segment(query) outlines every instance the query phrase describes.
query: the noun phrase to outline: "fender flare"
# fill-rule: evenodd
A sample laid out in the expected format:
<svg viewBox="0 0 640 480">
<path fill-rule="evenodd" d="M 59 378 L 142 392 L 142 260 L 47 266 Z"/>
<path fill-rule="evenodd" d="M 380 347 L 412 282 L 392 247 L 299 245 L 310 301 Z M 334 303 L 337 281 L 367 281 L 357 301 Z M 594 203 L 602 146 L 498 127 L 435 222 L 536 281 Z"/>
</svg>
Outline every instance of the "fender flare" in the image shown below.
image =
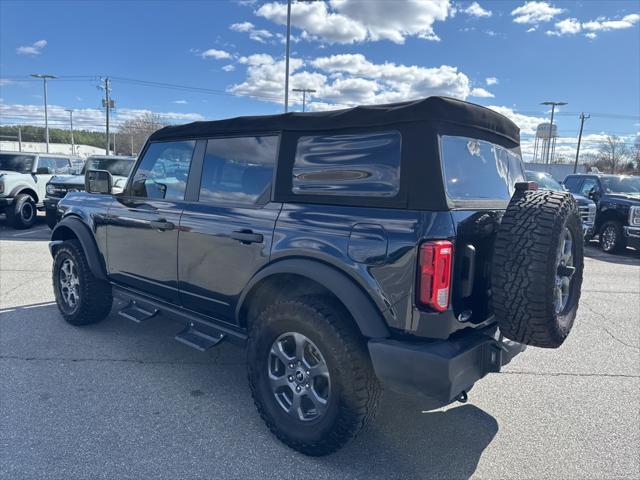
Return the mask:
<svg viewBox="0 0 640 480">
<path fill-rule="evenodd" d="M 322 285 L 334 294 L 350 313 L 363 336 L 370 338 L 387 338 L 391 335 L 382 314 L 373 302 L 357 283 L 342 272 L 321 262 L 304 259 L 284 259 L 271 264 L 257 273 L 246 286 L 241 295 L 236 308 L 236 318 L 239 318 L 247 297 L 257 284 L 268 277 L 279 274 L 292 274 L 305 277 Z"/>
<path fill-rule="evenodd" d="M 41 203 L 42 200 L 38 196 L 37 188 L 34 186 L 27 183 L 19 183 L 12 189 L 8 196 L 14 197 L 21 193 L 25 190 L 30 190 L 35 193 L 36 198 L 34 199 L 37 204 Z"/>
<path fill-rule="evenodd" d="M 71 230 L 77 238 L 81 245 L 85 254 L 90 270 L 96 278 L 103 280 L 107 280 L 106 268 L 104 258 L 97 246 L 94 236 L 89 227 L 78 218 L 74 217 L 67 217 L 57 224 L 53 230 L 51 237 L 52 243 L 66 239 L 61 232 L 67 228 Z M 55 249 L 52 247 L 52 253 L 55 253 Z"/>
</svg>

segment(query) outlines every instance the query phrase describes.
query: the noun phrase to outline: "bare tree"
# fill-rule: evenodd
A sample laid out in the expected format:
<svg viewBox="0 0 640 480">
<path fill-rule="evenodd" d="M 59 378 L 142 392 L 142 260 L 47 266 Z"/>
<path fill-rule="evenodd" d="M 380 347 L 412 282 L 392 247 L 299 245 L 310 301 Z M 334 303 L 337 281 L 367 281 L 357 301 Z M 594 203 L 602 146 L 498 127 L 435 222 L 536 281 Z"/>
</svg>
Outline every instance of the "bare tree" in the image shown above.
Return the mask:
<svg viewBox="0 0 640 480">
<path fill-rule="evenodd" d="M 616 173 L 621 167 L 629 156 L 629 152 L 623 140 L 614 135 L 607 135 L 606 139 L 600 144 L 598 154 L 600 162 L 612 173 Z"/>
<path fill-rule="evenodd" d="M 160 115 L 150 112 L 147 112 L 137 117 L 125 121 L 119 129 L 116 135 L 116 140 L 117 154 L 136 155 L 140 152 L 149 135 L 161 128 L 167 125 L 167 122 L 163 121 Z"/>
</svg>

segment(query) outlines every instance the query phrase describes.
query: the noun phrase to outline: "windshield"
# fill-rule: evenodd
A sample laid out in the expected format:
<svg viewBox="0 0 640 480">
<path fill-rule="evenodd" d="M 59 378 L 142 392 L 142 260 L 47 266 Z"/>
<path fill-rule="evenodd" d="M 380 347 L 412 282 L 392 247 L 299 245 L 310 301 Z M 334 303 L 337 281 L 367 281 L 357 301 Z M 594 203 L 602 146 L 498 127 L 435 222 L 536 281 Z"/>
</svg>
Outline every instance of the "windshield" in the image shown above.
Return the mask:
<svg viewBox="0 0 640 480">
<path fill-rule="evenodd" d="M 134 160 L 122 159 L 96 158 L 89 158 L 86 163 L 82 171 L 83 175 L 88 170 L 104 170 L 108 171 L 115 176 L 128 176 L 134 164 Z"/>
<path fill-rule="evenodd" d="M 519 147 L 510 149 L 485 141 L 471 138 L 454 136 L 441 136 L 441 152 L 443 169 L 447 194 L 451 198 L 457 200 L 508 200 L 513 193 L 515 183 L 524 181 L 524 172 Z"/>
<path fill-rule="evenodd" d="M 620 193 L 625 194 L 640 195 L 640 177 L 636 176 L 619 176 L 614 177 L 602 177 L 601 180 L 603 187 L 606 193 Z"/>
<path fill-rule="evenodd" d="M 543 173 L 537 172 L 526 172 L 527 180 L 536 182 L 540 189 L 550 190 L 557 191 L 564 191 L 562 185 L 549 175 Z"/>
<path fill-rule="evenodd" d="M 17 154 L 2 154 L 0 157 L 0 170 L 20 172 L 21 173 L 30 173 L 32 169 L 34 158 L 33 156 Z"/>
</svg>

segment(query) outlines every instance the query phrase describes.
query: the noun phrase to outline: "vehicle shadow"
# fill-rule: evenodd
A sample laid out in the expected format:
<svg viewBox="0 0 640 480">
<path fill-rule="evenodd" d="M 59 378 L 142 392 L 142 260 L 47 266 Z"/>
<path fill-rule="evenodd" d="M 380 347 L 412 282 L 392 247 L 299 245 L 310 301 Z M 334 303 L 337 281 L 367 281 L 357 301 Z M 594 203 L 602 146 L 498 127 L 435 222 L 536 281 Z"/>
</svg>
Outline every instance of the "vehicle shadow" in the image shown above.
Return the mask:
<svg viewBox="0 0 640 480">
<path fill-rule="evenodd" d="M 628 265 L 640 265 L 640 251 L 628 248 L 623 252 L 621 253 L 612 254 L 604 252 L 600 249 L 598 243 L 591 242 L 585 245 L 584 254 L 585 257 L 610 263 Z"/>
<path fill-rule="evenodd" d="M 7 220 L 5 215 L 0 215 L 0 240 L 7 241 L 49 241 L 51 232 L 46 223 L 46 219 L 43 213 L 40 213 L 36 218 L 34 226 L 28 229 L 16 229 L 11 226 Z"/>
<path fill-rule="evenodd" d="M 174 341 L 173 336 L 181 326 L 161 317 L 140 326 L 117 316 L 114 311 L 104 322 L 84 327 L 72 327 L 62 320 L 54 302 L 44 302 L 0 309 L 3 334 L 0 340 L 0 357 L 55 360 L 59 364 L 72 363 L 99 384 L 93 386 L 100 398 L 114 381 L 122 381 L 116 390 L 123 396 L 105 398 L 105 402 L 127 404 L 144 374 L 144 390 L 139 392 L 144 406 L 154 391 L 173 385 L 178 393 L 165 391 L 161 399 L 171 413 L 168 417 L 146 414 L 142 405 L 133 420 L 124 409 L 117 414 L 123 418 L 112 417 L 90 428 L 109 429 L 114 423 L 139 432 L 153 427 L 157 442 L 154 453 L 169 463 L 181 463 L 184 459 L 182 453 L 163 446 L 172 445 L 172 438 L 186 433 L 182 429 L 193 428 L 194 416 L 203 429 L 187 432 L 202 446 L 192 461 L 207 464 L 211 452 L 215 450 L 217 462 L 233 462 L 234 443 L 242 441 L 253 451 L 252 462 L 265 472 L 271 467 L 269 458 L 286 458 L 287 468 L 297 471 L 322 472 L 325 478 L 366 478 L 395 479 L 428 478 L 466 479 L 472 476 L 484 451 L 498 433 L 498 423 L 491 415 L 471 404 L 454 404 L 445 408 L 431 411 L 427 401 L 384 392 L 376 420 L 353 441 L 336 453 L 325 457 L 311 458 L 289 450 L 270 434 L 255 410 L 246 381 L 244 349 L 224 343 L 203 354 Z M 83 425 L 76 425 L 70 431 L 63 418 L 48 423 L 46 434 L 65 450 L 73 445 Z M 115 448 L 111 453 L 116 459 L 131 455 L 129 469 L 144 477 L 148 465 L 142 461 L 149 453 L 144 442 L 131 450 L 130 444 L 124 453 Z M 95 377 L 96 362 L 113 363 L 123 376 L 128 366 L 134 366 L 135 384 L 107 377 Z M 96 409 L 97 398 L 66 407 L 78 418 Z M 77 388 L 85 374 L 78 371 L 68 385 L 41 387 L 56 394 L 56 389 Z M 210 432 L 232 427 L 235 437 L 217 441 Z M 30 421 L 41 423 L 36 409 L 27 402 L 14 408 L 28 410 Z M 29 340 L 25 340 L 24 324 L 30 324 Z M 3 416 L 15 413 L 0 407 Z M 182 408 L 195 402 L 198 406 L 188 410 Z M 46 383 L 47 371 L 39 382 Z M 26 397 L 34 392 L 20 391 Z M 35 435 L 28 428 L 25 436 Z"/>
</svg>

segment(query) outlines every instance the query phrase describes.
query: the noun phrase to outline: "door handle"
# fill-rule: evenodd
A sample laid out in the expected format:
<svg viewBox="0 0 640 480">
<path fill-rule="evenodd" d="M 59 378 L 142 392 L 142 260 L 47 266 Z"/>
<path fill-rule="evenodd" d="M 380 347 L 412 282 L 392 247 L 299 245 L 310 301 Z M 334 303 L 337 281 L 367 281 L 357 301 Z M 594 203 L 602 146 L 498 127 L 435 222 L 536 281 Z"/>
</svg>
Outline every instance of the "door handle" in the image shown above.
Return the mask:
<svg viewBox="0 0 640 480">
<path fill-rule="evenodd" d="M 161 231 L 169 230 L 173 230 L 175 228 L 175 224 L 162 219 L 163 220 L 154 221 L 150 221 L 150 224 L 151 228 Z"/>
<path fill-rule="evenodd" d="M 243 230 L 241 231 L 233 231 L 230 235 L 231 238 L 240 241 L 240 243 L 245 244 L 258 243 L 262 243 L 264 239 L 263 234 L 257 234 L 249 230 Z"/>
</svg>

